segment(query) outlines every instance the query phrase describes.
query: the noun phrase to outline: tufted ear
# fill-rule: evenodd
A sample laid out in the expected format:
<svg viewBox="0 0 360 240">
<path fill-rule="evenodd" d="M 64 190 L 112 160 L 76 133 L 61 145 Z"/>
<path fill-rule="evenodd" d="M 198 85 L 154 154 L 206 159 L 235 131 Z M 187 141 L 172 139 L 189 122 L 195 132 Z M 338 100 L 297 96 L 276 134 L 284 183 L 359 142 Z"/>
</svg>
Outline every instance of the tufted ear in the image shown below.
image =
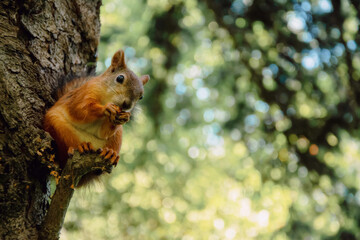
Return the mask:
<svg viewBox="0 0 360 240">
<path fill-rule="evenodd" d="M 150 80 L 150 76 L 148 75 L 144 75 L 140 77 L 141 82 L 142 80 L 143 85 L 144 85 Z"/>
<path fill-rule="evenodd" d="M 112 73 L 113 71 L 121 69 L 126 68 L 125 59 L 125 55 L 123 50 L 119 50 L 114 54 L 112 58 L 111 65 Z"/>
</svg>

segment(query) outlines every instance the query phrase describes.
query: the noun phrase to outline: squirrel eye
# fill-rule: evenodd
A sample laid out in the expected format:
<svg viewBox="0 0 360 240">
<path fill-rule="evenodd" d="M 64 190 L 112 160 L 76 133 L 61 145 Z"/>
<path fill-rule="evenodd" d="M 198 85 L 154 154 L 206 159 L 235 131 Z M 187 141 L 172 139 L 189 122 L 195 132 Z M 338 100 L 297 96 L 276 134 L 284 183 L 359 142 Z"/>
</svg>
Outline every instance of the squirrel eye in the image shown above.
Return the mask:
<svg viewBox="0 0 360 240">
<path fill-rule="evenodd" d="M 143 97 L 142 95 L 139 99 L 139 100 L 143 99 Z"/>
<path fill-rule="evenodd" d="M 125 78 L 123 75 L 119 75 L 118 77 L 117 75 L 116 81 L 119 83 L 123 83 L 123 82 Z"/>
</svg>

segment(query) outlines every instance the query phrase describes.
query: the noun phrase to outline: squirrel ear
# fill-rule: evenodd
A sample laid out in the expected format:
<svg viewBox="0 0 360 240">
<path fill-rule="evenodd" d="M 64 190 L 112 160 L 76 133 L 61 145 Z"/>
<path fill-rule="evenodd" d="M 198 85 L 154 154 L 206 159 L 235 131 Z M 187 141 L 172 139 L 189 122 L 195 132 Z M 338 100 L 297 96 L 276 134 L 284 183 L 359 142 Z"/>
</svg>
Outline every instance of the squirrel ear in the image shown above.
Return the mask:
<svg viewBox="0 0 360 240">
<path fill-rule="evenodd" d="M 144 85 L 150 80 L 150 76 L 148 75 L 144 75 L 140 77 L 141 82 L 142 80 L 143 85 Z"/>
<path fill-rule="evenodd" d="M 123 50 L 119 50 L 113 55 L 111 63 L 112 71 L 116 71 L 114 70 L 119 69 L 126 68 L 125 59 L 125 55 Z"/>
</svg>

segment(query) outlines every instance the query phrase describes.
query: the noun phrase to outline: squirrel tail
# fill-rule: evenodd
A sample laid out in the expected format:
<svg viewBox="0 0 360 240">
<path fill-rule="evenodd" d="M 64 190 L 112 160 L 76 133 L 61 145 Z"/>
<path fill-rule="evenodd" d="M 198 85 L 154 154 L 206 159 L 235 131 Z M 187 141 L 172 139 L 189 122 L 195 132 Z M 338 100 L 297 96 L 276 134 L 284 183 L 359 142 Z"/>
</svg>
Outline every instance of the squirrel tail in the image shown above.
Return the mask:
<svg viewBox="0 0 360 240">
<path fill-rule="evenodd" d="M 59 99 L 67 93 L 85 84 L 91 77 L 92 76 L 85 76 L 77 77 L 71 76 L 69 77 L 65 77 L 59 80 L 59 85 L 58 89 L 55 93 L 54 97 L 57 101 Z"/>
</svg>

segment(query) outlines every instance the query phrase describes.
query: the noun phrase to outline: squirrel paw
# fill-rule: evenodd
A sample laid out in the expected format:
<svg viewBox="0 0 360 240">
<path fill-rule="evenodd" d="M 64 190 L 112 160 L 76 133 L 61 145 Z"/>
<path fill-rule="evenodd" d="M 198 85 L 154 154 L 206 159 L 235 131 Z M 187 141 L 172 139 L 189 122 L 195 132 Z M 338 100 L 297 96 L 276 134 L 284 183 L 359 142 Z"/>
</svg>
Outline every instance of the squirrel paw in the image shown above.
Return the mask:
<svg viewBox="0 0 360 240">
<path fill-rule="evenodd" d="M 109 117 L 110 122 L 115 125 L 120 125 L 124 124 L 130 120 L 130 117 L 131 113 L 127 112 L 122 112 L 120 108 L 116 105 L 111 103 L 106 104 L 106 108 L 104 114 Z"/>
<path fill-rule="evenodd" d="M 118 124 L 122 125 L 129 121 L 130 119 L 131 113 L 129 112 L 120 112 L 116 117 L 114 122 L 116 123 L 114 124 Z"/>
<path fill-rule="evenodd" d="M 116 166 L 119 160 L 119 155 L 112 149 L 110 149 L 106 147 L 106 148 L 102 149 L 104 150 L 100 149 L 99 148 L 98 152 L 101 151 L 100 156 L 104 158 L 105 160 L 109 160 L 112 164 Z"/>
<path fill-rule="evenodd" d="M 81 153 L 79 154 L 91 152 L 96 152 L 95 148 L 93 146 L 90 142 L 84 142 L 82 143 L 81 144 L 76 147 L 78 148 L 70 147 L 69 147 L 68 151 L 68 155 L 71 156 L 74 154 L 75 149 L 76 149 Z"/>
</svg>

